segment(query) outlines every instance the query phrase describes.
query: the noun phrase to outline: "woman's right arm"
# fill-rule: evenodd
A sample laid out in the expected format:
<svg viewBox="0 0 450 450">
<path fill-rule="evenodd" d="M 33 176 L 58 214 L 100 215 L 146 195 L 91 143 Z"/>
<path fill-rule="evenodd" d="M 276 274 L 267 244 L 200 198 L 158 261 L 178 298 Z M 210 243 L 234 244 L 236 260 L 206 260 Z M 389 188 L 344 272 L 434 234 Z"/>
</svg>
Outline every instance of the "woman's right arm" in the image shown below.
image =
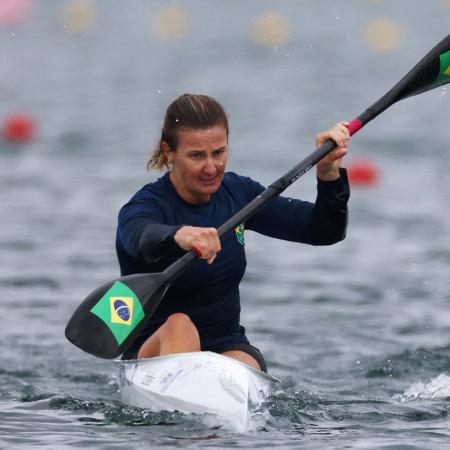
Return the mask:
<svg viewBox="0 0 450 450">
<path fill-rule="evenodd" d="M 131 201 L 124 206 L 120 211 L 118 221 L 117 237 L 124 250 L 132 257 L 141 260 L 152 263 L 162 260 L 173 255 L 181 250 L 175 241 L 174 236 L 183 225 L 167 225 L 163 212 L 159 206 L 150 202 L 136 201 Z"/>
<path fill-rule="evenodd" d="M 180 254 L 184 251 L 194 250 L 200 258 L 205 259 L 209 263 L 213 262 L 221 247 L 216 228 L 195 227 L 187 225 L 168 225 L 164 223 L 166 220 L 163 212 L 158 205 L 153 205 L 149 202 L 135 202 L 131 201 L 120 210 L 117 236 L 124 250 L 131 256 L 137 259 L 152 263 Z"/>
</svg>

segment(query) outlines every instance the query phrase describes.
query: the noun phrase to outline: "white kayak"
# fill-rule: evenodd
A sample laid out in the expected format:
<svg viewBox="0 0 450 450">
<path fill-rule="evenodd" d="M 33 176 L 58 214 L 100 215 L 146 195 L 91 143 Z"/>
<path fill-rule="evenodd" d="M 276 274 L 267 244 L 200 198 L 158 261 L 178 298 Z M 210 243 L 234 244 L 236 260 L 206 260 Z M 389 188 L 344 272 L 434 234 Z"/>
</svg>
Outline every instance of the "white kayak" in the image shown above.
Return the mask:
<svg viewBox="0 0 450 450">
<path fill-rule="evenodd" d="M 210 352 L 192 352 L 135 360 L 120 361 L 119 376 L 119 384 L 122 401 L 126 404 L 155 411 L 179 411 L 185 413 L 212 415 L 218 417 L 222 423 L 240 431 L 247 429 L 251 413 L 263 403 L 271 393 L 276 379 L 241 362 L 219 354 Z"/>
</svg>

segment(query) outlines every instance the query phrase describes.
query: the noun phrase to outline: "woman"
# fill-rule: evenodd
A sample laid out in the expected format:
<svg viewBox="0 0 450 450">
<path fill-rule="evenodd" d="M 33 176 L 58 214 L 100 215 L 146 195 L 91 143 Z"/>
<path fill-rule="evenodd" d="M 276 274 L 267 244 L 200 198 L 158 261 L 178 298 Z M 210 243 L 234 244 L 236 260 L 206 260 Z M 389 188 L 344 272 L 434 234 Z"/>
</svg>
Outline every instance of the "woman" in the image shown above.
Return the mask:
<svg viewBox="0 0 450 450">
<path fill-rule="evenodd" d="M 216 229 L 230 217 L 263 191 L 264 187 L 249 178 L 225 171 L 228 157 L 228 120 L 222 106 L 210 96 L 185 94 L 175 100 L 167 110 L 159 144 L 149 162 L 148 168 L 169 169 L 160 179 L 143 187 L 120 211 L 116 247 L 122 275 L 161 271 L 186 251 L 194 250 L 200 258 L 172 284 L 152 318 L 132 345 L 123 355 L 123 359 L 145 358 L 180 352 L 205 351 L 217 352 L 266 371 L 264 358 L 257 348 L 250 345 L 240 324 L 239 284 L 244 274 L 246 263 L 244 247 L 244 224 L 219 241 Z M 316 245 L 332 244 L 344 238 L 347 220 L 347 205 L 349 190 L 345 169 L 340 168 L 342 157 L 346 154 L 349 133 L 344 122 L 316 136 L 316 145 L 320 145 L 327 139 L 333 139 L 339 147 L 317 164 L 318 192 L 316 203 L 277 197 L 245 223 L 245 228 L 276 238 Z"/>
</svg>

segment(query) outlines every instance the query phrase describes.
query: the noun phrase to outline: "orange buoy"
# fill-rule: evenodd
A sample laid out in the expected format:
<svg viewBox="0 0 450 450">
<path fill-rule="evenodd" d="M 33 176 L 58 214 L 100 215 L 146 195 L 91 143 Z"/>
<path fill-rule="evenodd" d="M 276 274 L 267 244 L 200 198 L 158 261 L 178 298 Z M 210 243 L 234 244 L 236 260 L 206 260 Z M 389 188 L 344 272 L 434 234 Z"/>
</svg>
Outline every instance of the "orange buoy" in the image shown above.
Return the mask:
<svg viewBox="0 0 450 450">
<path fill-rule="evenodd" d="M 348 164 L 347 171 L 350 184 L 356 186 L 371 186 L 375 184 L 378 180 L 379 175 L 379 171 L 375 163 L 368 159 L 365 158 L 356 160 Z"/>
<path fill-rule="evenodd" d="M 37 128 L 36 123 L 33 117 L 27 113 L 12 113 L 4 120 L 2 130 L 4 138 L 10 142 L 17 143 L 24 143 L 30 141 L 34 137 Z"/>
</svg>

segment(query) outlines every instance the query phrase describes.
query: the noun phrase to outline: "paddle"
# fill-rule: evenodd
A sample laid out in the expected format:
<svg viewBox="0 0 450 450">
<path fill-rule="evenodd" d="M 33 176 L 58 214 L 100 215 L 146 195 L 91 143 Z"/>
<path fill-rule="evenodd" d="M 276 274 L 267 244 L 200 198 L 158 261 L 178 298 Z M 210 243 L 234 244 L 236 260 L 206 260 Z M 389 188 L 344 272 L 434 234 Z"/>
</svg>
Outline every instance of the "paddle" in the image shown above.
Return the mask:
<svg viewBox="0 0 450 450">
<path fill-rule="evenodd" d="M 136 338 L 147 321 L 159 305 L 171 283 L 189 267 L 196 258 L 196 254 L 191 250 L 160 273 L 140 274 L 125 276 L 109 282 L 96 289 L 80 304 L 67 325 L 65 332 L 66 336 L 72 343 L 88 353 L 104 358 L 115 358 L 125 351 Z M 359 116 L 351 121 L 348 126 L 351 136 L 366 124 L 399 100 L 436 88 L 450 82 L 450 34 L 434 48 L 388 92 Z M 283 191 L 336 147 L 334 141 L 328 140 L 287 173 L 273 183 L 257 197 L 228 220 L 217 230 L 220 238 L 248 219 L 272 199 Z"/>
</svg>

